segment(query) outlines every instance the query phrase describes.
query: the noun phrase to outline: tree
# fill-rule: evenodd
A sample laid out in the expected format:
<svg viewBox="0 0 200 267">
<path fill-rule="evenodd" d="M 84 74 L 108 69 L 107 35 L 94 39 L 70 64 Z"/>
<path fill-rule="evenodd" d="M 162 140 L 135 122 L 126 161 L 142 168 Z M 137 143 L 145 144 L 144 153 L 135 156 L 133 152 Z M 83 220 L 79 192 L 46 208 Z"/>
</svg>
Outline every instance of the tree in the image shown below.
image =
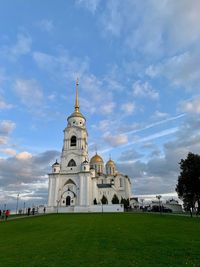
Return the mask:
<svg viewBox="0 0 200 267">
<path fill-rule="evenodd" d="M 108 204 L 108 202 L 107 198 L 103 195 L 102 199 L 101 200 L 102 204 Z"/>
<path fill-rule="evenodd" d="M 120 204 L 123 204 L 125 209 L 127 210 L 129 208 L 130 204 L 130 203 L 129 199 L 126 199 L 121 197 L 121 201 Z"/>
<path fill-rule="evenodd" d="M 200 209 L 200 155 L 196 154 L 194 154 L 190 152 L 187 157 L 186 159 L 181 159 L 180 164 L 180 170 L 181 168 L 180 174 L 178 178 L 178 183 L 176 186 L 176 193 L 177 191 L 179 197 L 183 200 L 185 210 L 189 210 L 191 213 L 191 217 L 192 215 L 192 211 L 193 211 L 195 207 L 195 203 L 197 203 L 197 212 L 199 215 Z"/>
<path fill-rule="evenodd" d="M 112 199 L 112 204 L 119 204 L 119 199 L 115 193 Z"/>
</svg>

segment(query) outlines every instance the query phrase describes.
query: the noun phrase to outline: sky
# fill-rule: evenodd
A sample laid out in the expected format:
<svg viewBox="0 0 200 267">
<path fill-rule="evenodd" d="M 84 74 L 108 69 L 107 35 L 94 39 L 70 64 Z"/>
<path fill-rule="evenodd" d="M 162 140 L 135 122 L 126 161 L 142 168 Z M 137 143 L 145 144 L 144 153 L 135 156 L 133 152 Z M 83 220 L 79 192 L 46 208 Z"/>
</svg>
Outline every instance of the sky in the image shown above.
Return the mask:
<svg viewBox="0 0 200 267">
<path fill-rule="evenodd" d="M 179 172 L 179 163 L 182 158 L 186 158 L 188 152 L 200 153 L 200 69 L 200 0 L 194 0 L 148 0 L 144 1 L 128 0 L 84 0 L 52 1 L 0 0 L 0 175 L 0 209 L 6 204 L 11 208 L 16 205 L 16 198 L 19 193 L 19 206 L 25 202 L 27 206 L 47 203 L 48 187 L 48 175 L 55 160 L 60 158 L 63 142 L 63 130 L 67 124 L 67 117 L 74 111 L 75 89 L 75 80 L 79 77 L 79 93 L 80 109 L 86 118 L 89 137 L 89 156 L 93 156 L 96 148 L 106 163 L 110 156 L 115 161 L 119 171 L 129 176 L 132 182 L 132 192 L 134 196 L 160 194 L 164 196 L 175 196 L 175 189 Z"/>
</svg>

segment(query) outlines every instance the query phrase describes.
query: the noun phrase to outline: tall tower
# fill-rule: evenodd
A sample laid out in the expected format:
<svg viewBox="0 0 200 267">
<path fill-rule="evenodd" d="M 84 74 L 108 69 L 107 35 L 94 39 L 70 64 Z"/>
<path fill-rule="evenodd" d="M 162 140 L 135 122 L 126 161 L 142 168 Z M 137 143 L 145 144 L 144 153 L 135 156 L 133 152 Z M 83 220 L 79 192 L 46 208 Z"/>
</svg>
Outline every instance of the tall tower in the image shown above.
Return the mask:
<svg viewBox="0 0 200 267">
<path fill-rule="evenodd" d="M 57 162 L 53 164 L 52 168 L 52 172 L 49 176 L 49 190 L 48 207 L 63 207 L 70 206 L 71 208 L 77 206 L 89 206 L 91 199 L 90 185 L 91 183 L 91 176 L 89 163 L 88 156 L 88 148 L 87 141 L 88 135 L 86 127 L 86 120 L 80 111 L 78 95 L 78 79 L 76 82 L 76 95 L 75 100 L 74 111 L 67 119 L 67 126 L 64 130 L 64 139 L 62 151 L 60 164 Z"/>
<path fill-rule="evenodd" d="M 61 164 L 60 169 L 61 173 L 65 173 L 78 172 L 82 171 L 82 164 L 84 161 L 88 161 L 88 148 L 87 141 L 88 135 L 86 127 L 86 120 L 84 116 L 82 114 L 79 109 L 78 88 L 78 79 L 76 82 L 76 95 L 74 108 L 74 112 L 67 118 L 67 122 L 68 122 L 67 126 L 64 130 L 64 140 L 61 158 Z"/>
</svg>

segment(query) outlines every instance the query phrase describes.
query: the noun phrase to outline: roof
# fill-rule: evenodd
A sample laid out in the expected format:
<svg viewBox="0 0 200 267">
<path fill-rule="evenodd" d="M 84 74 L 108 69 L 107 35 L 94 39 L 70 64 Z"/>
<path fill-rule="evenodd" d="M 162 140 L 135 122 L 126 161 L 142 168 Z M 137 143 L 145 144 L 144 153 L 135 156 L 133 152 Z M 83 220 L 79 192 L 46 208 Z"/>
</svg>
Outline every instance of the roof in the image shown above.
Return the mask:
<svg viewBox="0 0 200 267">
<path fill-rule="evenodd" d="M 103 163 L 103 159 L 96 153 L 96 155 L 91 158 L 90 163 L 90 164 L 97 163 Z"/>
<path fill-rule="evenodd" d="M 110 160 L 107 161 L 106 165 L 115 166 L 115 165 L 114 161 L 110 159 Z"/>
<path fill-rule="evenodd" d="M 85 118 L 80 111 L 74 111 L 68 118 L 68 119 L 74 117 L 78 117 L 82 118 L 86 120 Z"/>
<path fill-rule="evenodd" d="M 52 166 L 60 165 L 57 161 L 56 159 L 56 161 Z"/>
</svg>

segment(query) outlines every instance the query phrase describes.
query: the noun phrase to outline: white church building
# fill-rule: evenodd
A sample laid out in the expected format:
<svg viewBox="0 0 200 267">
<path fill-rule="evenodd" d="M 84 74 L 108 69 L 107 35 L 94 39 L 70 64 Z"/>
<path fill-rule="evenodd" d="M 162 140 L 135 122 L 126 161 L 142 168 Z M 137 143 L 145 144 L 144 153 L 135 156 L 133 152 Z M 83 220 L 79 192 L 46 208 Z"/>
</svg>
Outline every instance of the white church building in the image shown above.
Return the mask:
<svg viewBox="0 0 200 267">
<path fill-rule="evenodd" d="M 112 204 L 113 197 L 118 198 L 120 203 L 121 199 L 130 199 L 131 195 L 131 182 L 128 176 L 122 174 L 118 171 L 114 162 L 111 158 L 105 164 L 101 156 L 96 153 L 91 159 L 89 159 L 88 152 L 88 134 L 86 126 L 86 119 L 80 111 L 78 96 L 78 80 L 76 83 L 76 94 L 74 111 L 67 119 L 67 126 L 64 130 L 64 139 L 60 162 L 55 162 L 52 166 L 52 171 L 49 175 L 48 206 L 48 210 L 54 212 L 58 211 L 63 212 L 84 212 L 113 211 L 120 212 L 124 210 L 123 204 Z"/>
</svg>

